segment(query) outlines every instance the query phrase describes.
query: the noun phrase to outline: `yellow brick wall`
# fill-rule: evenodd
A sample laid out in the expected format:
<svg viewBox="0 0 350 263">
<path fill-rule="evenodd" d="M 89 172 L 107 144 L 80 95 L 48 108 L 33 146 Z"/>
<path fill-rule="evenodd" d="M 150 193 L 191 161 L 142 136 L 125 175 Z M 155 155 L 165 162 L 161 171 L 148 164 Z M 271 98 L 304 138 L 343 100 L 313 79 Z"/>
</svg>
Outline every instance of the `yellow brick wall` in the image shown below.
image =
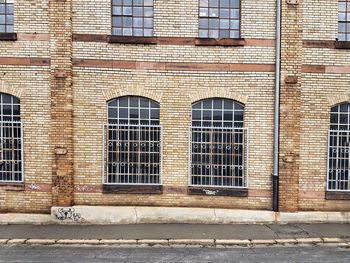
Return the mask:
<svg viewBox="0 0 350 263">
<path fill-rule="evenodd" d="M 20 97 L 21 107 L 21 119 L 23 124 L 24 142 L 24 178 L 27 185 L 33 184 L 33 189 L 26 191 L 5 191 L 0 188 L 0 211 L 16 211 L 21 212 L 25 211 L 32 212 L 48 212 L 51 205 L 51 192 L 43 192 L 40 188 L 40 184 L 51 184 L 52 180 L 51 165 L 50 136 L 50 106 L 51 108 L 49 85 L 49 73 L 47 68 L 6 67 L 2 66 L 0 72 L 0 78 L 4 84 L 0 86 L 0 92 L 8 93 Z"/>
<path fill-rule="evenodd" d="M 270 179 L 272 162 L 273 102 L 273 73 L 248 73 L 240 74 L 222 73 L 170 72 L 148 71 L 103 70 L 75 68 L 74 73 L 74 117 L 74 145 L 75 184 L 101 185 L 102 175 L 102 125 L 107 122 L 106 102 L 109 98 L 103 94 L 138 95 L 145 96 L 155 99 L 160 98 L 161 124 L 163 128 L 163 178 L 164 186 L 175 187 L 186 187 L 188 183 L 188 152 L 189 128 L 191 124 L 191 108 L 192 98 L 221 97 L 246 99 L 245 125 L 249 130 L 249 189 L 270 191 Z M 163 195 L 124 195 L 80 193 L 75 193 L 75 204 L 151 205 L 174 206 L 226 207 L 270 209 L 271 203 L 269 198 L 253 197 L 245 198 L 192 196 L 185 194 L 164 193 Z"/>
<path fill-rule="evenodd" d="M 49 7 L 49 0 L 14 0 L 15 5 L 14 6 L 14 31 L 18 33 L 49 33 L 49 18 L 48 13 Z"/>
<path fill-rule="evenodd" d="M 178 0 L 174 1 L 164 0 L 154 0 L 154 28 L 155 36 L 162 37 L 198 37 L 198 4 L 199 0 Z M 73 3 L 73 32 L 83 34 L 111 34 L 111 13 L 110 0 L 89 0 L 85 1 L 75 0 Z M 257 0 L 252 0 L 248 1 L 242 1 L 242 38 L 264 38 L 273 39 L 275 35 L 275 0 L 269 0 L 261 1 Z"/>
<path fill-rule="evenodd" d="M 338 0 L 302 0 L 303 18 L 303 38 L 310 40 L 327 40 L 325 39 L 334 40 L 337 38 L 338 28 Z"/>
</svg>

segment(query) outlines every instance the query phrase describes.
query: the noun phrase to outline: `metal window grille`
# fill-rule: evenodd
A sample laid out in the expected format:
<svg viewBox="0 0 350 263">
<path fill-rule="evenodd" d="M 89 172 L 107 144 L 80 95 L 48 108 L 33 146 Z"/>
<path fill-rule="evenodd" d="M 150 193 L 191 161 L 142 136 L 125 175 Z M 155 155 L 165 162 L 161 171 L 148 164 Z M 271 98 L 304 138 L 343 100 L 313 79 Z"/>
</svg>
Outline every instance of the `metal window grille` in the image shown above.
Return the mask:
<svg viewBox="0 0 350 263">
<path fill-rule="evenodd" d="M 231 100 L 221 99 L 209 99 L 194 104 L 192 110 L 192 125 L 190 133 L 190 179 L 189 184 L 193 186 L 208 186 L 238 188 L 246 188 L 248 184 L 247 180 L 248 176 L 248 132 L 246 128 L 243 128 L 243 114 L 244 106 Z"/>
<path fill-rule="evenodd" d="M 4 93 L 0 93 L 0 182 L 23 182 L 23 133 L 22 124 L 20 120 L 20 107 L 19 100 L 13 96 Z"/>
<path fill-rule="evenodd" d="M 350 0 L 339 0 L 338 3 L 338 40 L 341 41 L 350 41 Z"/>
<path fill-rule="evenodd" d="M 14 30 L 14 0 L 0 0 L 0 32 L 3 33 L 12 33 Z"/>
<path fill-rule="evenodd" d="M 328 139 L 328 165 L 327 190 L 334 191 L 350 191 L 349 165 L 349 161 L 350 155 L 349 156 L 350 146 L 350 104 L 344 103 L 336 106 L 331 109 L 331 122 L 329 134 Z"/>
<path fill-rule="evenodd" d="M 162 184 L 161 171 L 162 173 L 162 152 L 161 127 L 159 123 L 159 104 L 145 98 L 137 97 L 123 97 L 109 102 L 108 107 L 109 124 L 104 125 L 103 137 L 104 135 L 103 164 L 104 184 L 121 184 L 158 185 Z"/>
<path fill-rule="evenodd" d="M 204 38 L 240 38 L 240 26 L 241 16 L 240 12 L 241 8 L 241 0 L 199 0 L 199 37 Z"/>
<path fill-rule="evenodd" d="M 153 6 L 154 8 L 153 0 L 112 0 L 112 34 L 119 36 L 144 36 L 148 37 L 153 36 L 153 23 L 154 25 L 153 16 Z"/>
</svg>

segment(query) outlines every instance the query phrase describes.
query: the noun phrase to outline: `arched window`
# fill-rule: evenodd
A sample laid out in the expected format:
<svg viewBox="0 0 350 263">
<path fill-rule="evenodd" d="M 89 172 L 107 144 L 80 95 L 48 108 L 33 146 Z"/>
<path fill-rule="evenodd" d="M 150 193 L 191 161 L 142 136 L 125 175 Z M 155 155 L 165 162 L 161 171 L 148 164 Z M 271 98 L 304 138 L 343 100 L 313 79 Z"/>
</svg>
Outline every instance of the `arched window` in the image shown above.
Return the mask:
<svg viewBox="0 0 350 263">
<path fill-rule="evenodd" d="M 160 111 L 159 104 L 147 98 L 128 96 L 115 99 L 108 102 L 108 123 L 105 127 L 105 139 L 106 143 L 104 160 L 105 164 L 105 175 L 104 184 L 152 184 L 157 185 L 161 184 L 161 140 Z"/>
<path fill-rule="evenodd" d="M 247 186 L 247 133 L 244 127 L 244 106 L 237 102 L 227 99 L 206 99 L 193 104 L 192 109 L 191 148 L 191 164 L 190 185 L 195 186 L 208 186 L 238 188 L 243 188 Z"/>
<path fill-rule="evenodd" d="M 0 141 L 1 139 L 0 148 L 0 182 L 23 182 L 23 145 L 22 126 L 20 116 L 20 103 L 19 99 L 13 96 L 4 93 L 0 93 Z"/>
<path fill-rule="evenodd" d="M 350 191 L 349 176 L 349 165 L 350 137 L 350 103 L 343 103 L 332 107 L 331 112 L 329 137 L 328 158 L 328 175 L 327 190 L 332 191 Z"/>
</svg>

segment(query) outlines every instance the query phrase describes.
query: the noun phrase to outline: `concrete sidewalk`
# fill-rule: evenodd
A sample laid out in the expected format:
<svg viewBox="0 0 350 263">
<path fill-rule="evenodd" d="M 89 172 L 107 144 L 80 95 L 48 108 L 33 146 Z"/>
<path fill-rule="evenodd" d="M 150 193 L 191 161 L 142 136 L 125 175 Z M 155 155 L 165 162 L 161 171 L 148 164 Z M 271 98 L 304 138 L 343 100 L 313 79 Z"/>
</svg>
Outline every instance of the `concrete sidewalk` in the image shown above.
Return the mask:
<svg viewBox="0 0 350 263">
<path fill-rule="evenodd" d="M 176 224 L 139 224 L 135 225 L 21 225 L 0 225 L 0 244 L 80 244 L 99 245 L 103 244 L 126 245 L 138 245 L 142 244 L 155 245 L 169 245 L 174 244 L 215 246 L 216 245 L 251 245 L 296 244 L 329 244 L 340 245 L 350 247 L 350 224 L 290 224 L 232 225 Z"/>
</svg>

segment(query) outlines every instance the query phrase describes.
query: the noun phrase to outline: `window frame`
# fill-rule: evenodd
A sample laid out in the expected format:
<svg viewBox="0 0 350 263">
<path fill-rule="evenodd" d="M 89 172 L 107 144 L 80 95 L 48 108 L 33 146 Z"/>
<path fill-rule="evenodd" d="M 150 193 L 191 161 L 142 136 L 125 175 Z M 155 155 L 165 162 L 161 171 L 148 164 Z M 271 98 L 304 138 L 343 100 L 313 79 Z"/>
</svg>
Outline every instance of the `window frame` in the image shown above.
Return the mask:
<svg viewBox="0 0 350 263">
<path fill-rule="evenodd" d="M 107 101 L 106 105 L 107 115 L 107 123 L 103 124 L 102 131 L 103 129 L 102 140 L 103 141 L 102 148 L 102 183 L 104 187 L 131 187 L 135 188 L 139 187 L 144 192 L 144 187 L 148 188 L 153 187 L 162 187 L 163 183 L 163 130 L 160 121 L 160 103 L 149 98 L 141 96 L 120 96 Z M 107 126 L 124 127 L 149 127 L 158 128 L 159 136 L 159 164 L 158 183 L 134 183 L 108 182 L 108 154 L 109 154 L 107 137 L 108 130 Z M 151 101 L 159 106 L 158 110 L 159 116 L 157 120 L 159 124 L 151 124 L 151 115 L 149 115 L 149 124 L 141 124 L 140 122 L 137 124 L 130 124 L 130 113 L 128 116 L 128 123 L 122 123 L 112 124 L 110 123 L 109 112 L 110 107 L 109 103 L 122 98 L 128 98 L 128 103 L 130 100 L 130 98 L 147 99 L 149 103 L 148 109 L 151 111 L 152 108 Z M 163 189 L 159 188 L 154 191 L 148 192 L 146 193 L 159 193 Z M 139 114 L 142 107 L 138 106 Z M 129 103 L 127 107 L 129 112 L 130 107 Z M 140 121 L 143 119 L 139 116 L 138 119 Z M 119 110 L 119 106 L 115 109 Z M 115 191 L 112 188 L 111 192 Z M 139 166 L 141 163 L 139 161 Z"/>
<path fill-rule="evenodd" d="M 327 154 L 327 163 L 326 190 L 327 192 L 342 193 L 346 193 L 350 194 L 350 145 L 343 147 L 340 138 L 344 136 L 341 134 L 346 132 L 348 141 L 350 138 L 350 103 L 344 102 L 335 105 L 331 107 L 329 117 L 328 143 Z M 337 156 L 334 158 L 332 158 L 331 153 L 331 148 L 344 148 L 346 154 L 348 155 L 347 160 L 348 165 L 347 170 L 347 189 L 340 189 L 339 185 L 343 180 L 339 179 L 338 170 L 345 170 L 346 166 L 346 162 L 344 160 L 344 167 L 340 169 L 334 168 L 330 166 L 331 160 L 335 161 L 337 167 L 340 161 L 340 163 L 345 159 L 336 152 Z M 347 124 L 342 124 L 341 119 L 341 114 L 346 115 L 347 117 Z M 342 105 L 346 105 L 348 111 L 342 114 L 341 108 Z M 332 114 L 336 114 L 337 118 L 337 123 L 332 122 Z M 332 175 L 335 170 L 336 173 L 335 180 L 331 180 L 331 167 L 332 169 Z M 334 181 L 335 188 L 331 188 L 329 184 Z M 340 125 L 341 126 L 347 126 L 347 129 L 341 129 Z M 335 145 L 332 144 L 332 139 L 337 141 Z M 335 129 L 331 127 L 336 125 L 338 127 Z M 337 108 L 336 113 L 333 109 Z M 331 134 L 336 132 L 336 135 Z"/>
<path fill-rule="evenodd" d="M 3 25 L 5 30 L 0 32 L 1 33 L 9 34 L 14 33 L 14 8 L 15 4 L 14 1 L 10 1 L 13 3 L 8 3 L 7 4 L 8 0 L 3 0 L 4 2 L 3 4 L 5 9 L 3 14 L 0 14 L 0 16 L 4 16 L 4 24 L 0 24 Z M 9 5 L 13 5 L 13 12 L 12 14 L 7 12 L 7 6 Z M 8 23 L 8 16 L 12 16 L 13 23 Z M 10 31 L 7 30 L 7 26 L 12 26 L 12 30 Z M 1 2 L 0 4 L 2 4 Z"/>
<path fill-rule="evenodd" d="M 5 13 L 1 14 L 1 16 L 4 16 L 4 24 L 2 24 L 4 27 L 5 31 L 0 31 L 0 41 L 13 41 L 17 40 L 17 35 L 14 31 L 15 21 L 15 4 L 13 0 L 13 13 L 12 15 L 13 23 L 8 25 L 12 25 L 12 31 L 7 31 L 7 26 L 8 24 L 6 23 L 7 19 L 7 15 L 6 10 L 7 0 L 3 0 L 6 1 L 3 3 L 5 8 Z"/>
<path fill-rule="evenodd" d="M 338 36 L 337 38 L 339 42 L 350 42 L 350 0 L 338 0 L 338 21 L 337 19 L 338 25 Z M 345 11 L 340 11 L 339 5 L 340 7 L 340 3 L 345 3 Z M 344 32 L 340 32 L 340 24 L 345 24 L 345 30 Z M 339 18 L 340 14 L 345 14 L 345 20 L 340 20 Z M 340 34 L 344 35 L 345 39 L 339 39 Z M 349 28 L 349 31 L 346 29 Z"/>
<path fill-rule="evenodd" d="M 149 41 L 145 40 L 145 43 L 141 42 L 140 41 L 140 39 L 146 39 L 151 39 L 155 38 L 154 21 L 154 13 L 155 9 L 154 8 L 155 4 L 155 0 L 151 0 L 153 1 L 153 7 L 152 5 L 153 10 L 153 14 L 151 18 L 152 18 L 153 23 L 152 30 L 152 35 L 148 36 L 144 35 L 145 26 L 139 28 L 143 30 L 143 35 L 139 36 L 135 36 L 132 31 L 132 35 L 128 35 L 120 34 L 122 35 L 113 34 L 113 27 L 114 29 L 113 18 L 117 15 L 114 15 L 113 10 L 114 5 L 113 4 L 113 0 L 110 0 L 111 14 L 110 12 L 111 18 L 111 34 L 109 37 L 108 42 L 111 43 L 123 43 L 122 38 L 125 38 L 125 43 L 134 43 L 135 39 L 139 39 L 138 40 L 140 44 L 156 44 L 156 41 Z M 143 13 L 142 19 L 146 18 L 145 17 L 144 14 L 144 10 Z M 131 28 L 132 30 L 136 27 L 132 26 Z M 143 4 L 142 9 L 145 8 Z M 133 18 L 133 15 L 131 15 L 131 18 Z M 124 26 L 120 28 L 124 29 Z M 131 7 L 133 8 L 133 4 Z"/>
<path fill-rule="evenodd" d="M 218 38 L 214 38 L 209 36 L 209 24 L 208 27 L 208 37 L 201 37 L 199 32 L 200 30 L 200 18 L 201 20 L 200 11 L 201 7 L 200 5 L 200 1 L 202 0 L 198 0 L 198 34 L 197 39 L 201 40 L 210 39 L 221 40 L 219 39 L 226 40 L 238 40 L 242 39 L 242 0 L 239 0 L 239 22 L 238 37 L 233 38 L 233 37 L 220 38 L 220 32 L 219 33 Z M 233 43 L 232 45 L 237 46 L 241 46 L 245 44 L 243 43 Z M 218 16 L 219 22 L 220 25 L 220 15 Z M 208 13 L 208 24 L 210 18 Z M 208 9 L 210 9 L 209 2 L 208 4 Z M 210 44 L 205 42 L 206 46 Z M 219 2 L 219 7 L 220 5 L 220 0 L 218 0 Z M 220 14 L 220 9 L 218 6 L 218 8 Z M 231 19 L 229 19 L 229 24 L 231 21 Z M 219 44 L 220 46 L 220 42 L 215 44 Z M 229 26 L 229 31 L 231 30 Z M 228 9 L 231 10 L 231 8 Z M 220 31 L 220 28 L 218 30 Z M 228 45 L 230 44 L 225 44 Z M 211 0 L 207 0 L 209 1 Z"/>
<path fill-rule="evenodd" d="M 12 148 L 12 152 L 11 156 L 13 157 L 14 154 L 13 151 L 20 151 L 20 155 L 18 159 L 11 158 L 10 162 L 12 162 L 12 167 L 16 164 L 15 162 L 20 160 L 21 164 L 19 169 L 17 172 L 13 167 L 12 172 L 11 178 L 15 178 L 14 171 L 20 174 L 20 180 L 13 179 L 11 180 L 3 180 L 2 178 L 6 176 L 1 175 L 2 171 L 0 173 L 0 185 L 17 184 L 23 184 L 25 180 L 24 165 L 24 134 L 23 123 L 21 119 L 21 103 L 19 98 L 13 95 L 4 92 L 0 92 L 0 107 L 3 108 L 4 106 L 3 101 L 3 95 L 8 95 L 11 99 L 11 104 L 5 103 L 7 105 L 11 105 L 11 114 L 6 116 L 12 120 L 4 120 L 4 116 L 2 113 L 0 116 L 0 142 L 2 145 L 3 137 L 4 127 L 9 127 L 10 124 L 12 136 L 7 138 L 11 138 L 11 145 L 16 138 L 20 143 L 20 147 Z M 12 102 L 14 99 L 18 100 L 18 108 L 19 114 L 14 116 L 14 107 L 17 103 Z M 1 145 L 0 156 L 1 161 L 5 161 L 3 156 L 4 156 L 3 149 Z M 14 130 L 15 128 L 19 129 L 19 133 L 17 132 L 18 136 L 14 136 L 15 131 Z M 14 120 L 14 118 L 18 118 L 18 120 Z M 2 170 L 2 163 L 0 169 Z"/>
<path fill-rule="evenodd" d="M 201 100 L 192 103 L 191 112 L 191 126 L 189 129 L 189 145 L 188 152 L 189 156 L 188 167 L 188 184 L 191 189 L 195 188 L 202 189 L 204 194 L 211 195 L 236 195 L 236 194 L 225 191 L 225 189 L 236 191 L 237 190 L 247 190 L 249 186 L 249 131 L 247 127 L 245 127 L 245 105 L 237 101 L 232 99 L 222 98 L 209 98 Z M 193 128 L 206 129 L 204 128 L 212 129 L 216 129 L 241 130 L 242 132 L 242 154 L 241 152 L 242 160 L 242 185 L 229 185 L 207 184 L 193 184 L 192 181 L 193 176 L 192 171 L 193 149 L 192 151 L 193 139 Z M 233 102 L 232 117 L 233 115 L 232 127 L 215 127 L 214 125 L 204 126 L 201 122 L 201 126 L 193 126 L 193 106 L 198 103 L 206 101 L 213 101 L 216 99 L 222 100 L 223 104 L 225 100 Z M 242 114 L 243 118 L 241 127 L 236 127 L 234 119 L 235 114 L 234 105 L 238 105 L 242 107 Z M 247 192 L 241 194 L 243 195 L 237 194 L 240 196 L 247 196 Z M 196 189 L 194 191 L 190 190 L 190 191 L 197 195 Z M 234 176 L 231 174 L 232 182 L 234 181 Z M 223 106 L 222 111 L 223 113 L 225 110 Z M 211 188 L 215 191 L 207 190 Z M 200 121 L 203 122 L 202 116 Z M 196 177 L 203 177 L 203 175 L 199 175 L 201 176 Z M 203 111 L 202 107 L 200 111 Z M 213 116 L 212 119 L 213 122 Z"/>
</svg>

